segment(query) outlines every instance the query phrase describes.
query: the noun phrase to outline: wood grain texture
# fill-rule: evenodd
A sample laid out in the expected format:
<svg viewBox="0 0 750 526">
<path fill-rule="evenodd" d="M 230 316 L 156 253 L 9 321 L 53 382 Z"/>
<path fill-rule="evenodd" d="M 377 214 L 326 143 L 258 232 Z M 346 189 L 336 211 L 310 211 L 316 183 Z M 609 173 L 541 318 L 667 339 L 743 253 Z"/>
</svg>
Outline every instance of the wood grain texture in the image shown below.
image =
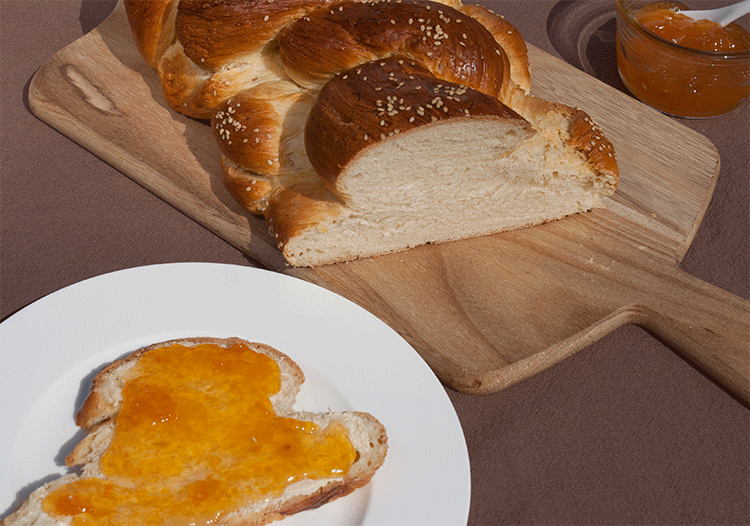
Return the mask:
<svg viewBox="0 0 750 526">
<path fill-rule="evenodd" d="M 224 189 L 218 162 L 220 154 L 206 123 L 181 116 L 165 106 L 156 74 L 137 54 L 121 4 L 101 26 L 59 52 L 40 68 L 30 85 L 29 103 L 37 116 L 265 266 L 322 285 L 362 305 L 406 337 L 446 385 L 461 391 L 476 394 L 496 391 L 547 368 L 622 325 L 632 323 L 646 327 L 741 398 L 750 399 L 750 303 L 680 271 L 678 265 L 690 245 L 711 198 L 719 169 L 718 152 L 707 139 L 546 53 L 530 46 L 533 91 L 544 98 L 582 107 L 597 120 L 617 150 L 622 182 L 606 208 L 526 230 L 439 245 L 430 245 L 397 254 L 312 269 L 287 268 L 262 219 L 245 214 Z"/>
</svg>

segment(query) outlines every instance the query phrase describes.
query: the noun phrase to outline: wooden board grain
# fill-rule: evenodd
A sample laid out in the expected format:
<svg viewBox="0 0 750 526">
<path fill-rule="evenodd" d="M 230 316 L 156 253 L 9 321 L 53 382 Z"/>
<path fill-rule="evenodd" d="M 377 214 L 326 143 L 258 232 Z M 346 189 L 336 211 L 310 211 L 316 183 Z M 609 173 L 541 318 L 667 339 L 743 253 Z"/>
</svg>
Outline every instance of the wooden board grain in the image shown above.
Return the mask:
<svg viewBox="0 0 750 526">
<path fill-rule="evenodd" d="M 694 236 L 710 200 L 719 170 L 719 157 L 713 145 L 702 136 L 534 47 L 530 47 L 533 91 L 544 98 L 582 107 L 597 120 L 617 149 L 622 181 L 606 208 L 530 229 L 446 244 L 425 246 L 397 254 L 311 269 L 287 268 L 262 219 L 246 214 L 231 198 L 221 183 L 218 149 L 206 124 L 174 113 L 163 101 L 156 73 L 142 60 L 133 43 L 121 3 L 99 28 L 60 51 L 38 70 L 30 86 L 29 101 L 34 114 L 267 267 L 322 285 L 355 301 L 392 326 L 410 342 L 447 386 L 469 393 L 493 392 L 549 367 L 625 323 L 635 323 L 649 329 L 746 401 L 750 395 L 750 303 L 682 272 L 678 266 Z"/>
</svg>

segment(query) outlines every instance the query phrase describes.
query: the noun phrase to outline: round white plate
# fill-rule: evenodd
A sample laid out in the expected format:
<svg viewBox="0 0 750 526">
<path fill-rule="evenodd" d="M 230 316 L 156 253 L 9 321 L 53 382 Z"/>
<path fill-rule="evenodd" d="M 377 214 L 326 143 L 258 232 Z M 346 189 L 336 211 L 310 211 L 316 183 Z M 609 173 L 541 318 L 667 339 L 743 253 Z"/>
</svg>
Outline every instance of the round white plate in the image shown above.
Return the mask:
<svg viewBox="0 0 750 526">
<path fill-rule="evenodd" d="M 128 269 L 82 281 L 39 300 L 0 323 L 0 518 L 8 514 L 37 487 L 67 471 L 63 460 L 82 436 L 73 419 L 88 391 L 91 379 L 104 365 L 143 346 L 165 340 L 189 336 L 237 337 L 269 344 L 287 354 L 301 366 L 307 378 L 297 399 L 296 408 L 314 411 L 353 410 L 370 412 L 385 425 L 389 438 L 388 458 L 368 486 L 323 507 L 287 518 L 282 524 L 455 525 L 467 523 L 470 495 L 470 470 L 465 440 L 457 416 L 441 384 L 412 347 L 382 321 L 350 301 L 327 290 L 295 278 L 255 268 L 203 263 L 180 263 Z"/>
</svg>

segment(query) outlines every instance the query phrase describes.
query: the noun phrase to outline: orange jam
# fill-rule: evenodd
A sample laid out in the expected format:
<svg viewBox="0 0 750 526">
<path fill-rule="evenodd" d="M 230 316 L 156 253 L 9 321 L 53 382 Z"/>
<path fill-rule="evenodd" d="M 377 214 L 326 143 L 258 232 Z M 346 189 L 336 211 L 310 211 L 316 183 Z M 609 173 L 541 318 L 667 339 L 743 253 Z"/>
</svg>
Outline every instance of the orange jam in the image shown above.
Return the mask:
<svg viewBox="0 0 750 526">
<path fill-rule="evenodd" d="M 742 28 L 734 23 L 723 27 L 714 22 L 707 20 L 695 20 L 678 11 L 688 9 L 682 3 L 668 1 L 650 4 L 637 11 L 634 16 L 647 30 L 660 37 L 683 47 L 706 52 L 726 52 L 741 51 L 750 49 L 750 35 Z"/>
<path fill-rule="evenodd" d="M 127 374 L 121 409 L 117 417 L 113 441 L 100 460 L 100 467 L 107 479 L 85 478 L 63 486 L 49 495 L 43 503 L 44 511 L 53 516 L 72 516 L 74 525 L 121 525 L 212 524 L 229 512 L 242 507 L 252 500 L 281 494 L 288 485 L 299 480 L 343 476 L 353 464 L 356 453 L 343 426 L 334 423 L 323 429 L 313 423 L 276 415 L 269 398 L 280 389 L 280 370 L 274 360 L 239 343 L 226 350 L 211 343 L 195 347 L 173 346 L 151 350 L 143 355 Z"/>
<path fill-rule="evenodd" d="M 750 34 L 737 24 L 730 24 L 724 27 L 706 20 L 694 20 L 679 12 L 688 8 L 681 3 L 669 1 L 651 3 L 631 13 L 625 7 L 629 0 L 618 0 L 617 43 L 618 68 L 623 81 L 631 92 L 644 102 L 668 114 L 687 117 L 706 117 L 722 114 L 740 105 L 750 94 Z"/>
</svg>

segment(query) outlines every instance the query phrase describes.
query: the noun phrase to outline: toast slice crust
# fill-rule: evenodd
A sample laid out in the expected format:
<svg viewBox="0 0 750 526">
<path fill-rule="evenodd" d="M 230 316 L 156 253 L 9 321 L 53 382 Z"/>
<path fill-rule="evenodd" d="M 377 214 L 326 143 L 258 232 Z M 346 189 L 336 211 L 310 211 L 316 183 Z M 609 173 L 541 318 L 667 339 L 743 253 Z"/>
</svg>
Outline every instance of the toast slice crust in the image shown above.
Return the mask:
<svg viewBox="0 0 750 526">
<path fill-rule="evenodd" d="M 17 511 L 0 521 L 0 525 L 137 524 L 184 524 L 261 525 L 307 509 L 315 508 L 367 484 L 385 460 L 388 439 L 384 426 L 372 415 L 359 412 L 314 413 L 294 410 L 295 399 L 305 378 L 301 368 L 290 358 L 273 347 L 240 339 L 190 338 L 159 343 L 136 351 L 104 368 L 93 380 L 91 389 L 76 418 L 78 425 L 89 432 L 66 458 L 66 465 L 80 468 L 35 490 Z M 251 400 L 237 407 L 235 399 Z M 195 374 L 207 367 L 210 374 Z"/>
</svg>

